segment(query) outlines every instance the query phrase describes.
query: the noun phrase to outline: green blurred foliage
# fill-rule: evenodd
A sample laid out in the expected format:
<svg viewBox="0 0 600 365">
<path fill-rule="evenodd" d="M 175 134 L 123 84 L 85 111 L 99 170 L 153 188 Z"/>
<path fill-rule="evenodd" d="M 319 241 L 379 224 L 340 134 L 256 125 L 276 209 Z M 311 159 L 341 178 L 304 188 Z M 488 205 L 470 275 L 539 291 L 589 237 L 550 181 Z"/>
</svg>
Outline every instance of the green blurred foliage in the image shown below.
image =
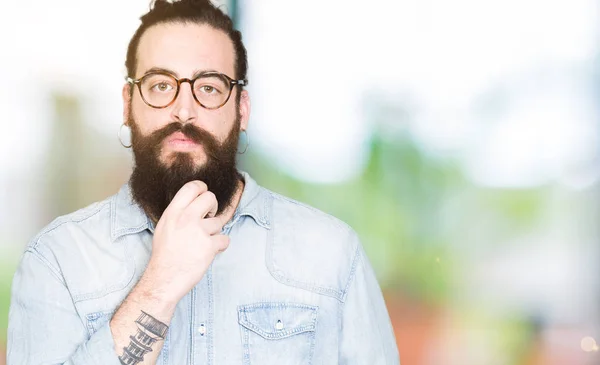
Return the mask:
<svg viewBox="0 0 600 365">
<path fill-rule="evenodd" d="M 10 292 L 12 279 L 18 263 L 19 256 L 17 253 L 7 249 L 2 249 L 2 255 L 0 255 L 0 348 L 2 348 L 6 342 L 8 323 L 8 313 L 10 301 Z"/>
</svg>

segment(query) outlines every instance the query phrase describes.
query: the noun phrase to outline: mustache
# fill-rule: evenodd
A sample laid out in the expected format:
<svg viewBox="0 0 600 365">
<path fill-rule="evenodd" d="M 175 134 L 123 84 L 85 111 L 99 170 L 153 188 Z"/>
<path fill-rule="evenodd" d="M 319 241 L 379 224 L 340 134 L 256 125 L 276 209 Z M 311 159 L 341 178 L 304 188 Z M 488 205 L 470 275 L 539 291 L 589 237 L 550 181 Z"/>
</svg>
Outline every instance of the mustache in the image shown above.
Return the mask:
<svg viewBox="0 0 600 365">
<path fill-rule="evenodd" d="M 220 146 L 219 142 L 207 131 L 198 127 L 190 122 L 185 124 L 178 122 L 173 122 L 153 132 L 147 137 L 147 141 L 150 146 L 155 146 L 159 149 L 163 141 L 174 133 L 181 132 L 185 137 L 198 144 L 203 145 L 205 151 L 211 158 L 219 159 L 217 152 Z"/>
</svg>

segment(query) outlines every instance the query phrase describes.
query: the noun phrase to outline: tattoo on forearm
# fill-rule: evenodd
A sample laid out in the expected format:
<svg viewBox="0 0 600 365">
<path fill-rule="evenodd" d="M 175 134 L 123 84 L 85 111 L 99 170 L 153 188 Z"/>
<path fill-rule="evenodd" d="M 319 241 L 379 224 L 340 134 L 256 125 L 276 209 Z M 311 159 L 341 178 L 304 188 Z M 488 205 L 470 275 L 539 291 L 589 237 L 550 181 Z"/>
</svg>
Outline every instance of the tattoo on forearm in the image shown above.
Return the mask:
<svg viewBox="0 0 600 365">
<path fill-rule="evenodd" d="M 138 328 L 138 333 L 134 336 L 130 336 L 131 341 L 128 347 L 123 348 L 123 353 L 119 358 L 122 365 L 133 365 L 142 362 L 145 354 L 152 351 L 152 345 L 159 340 L 164 340 L 168 329 L 167 325 L 159 321 L 150 315 L 143 311 L 142 313 L 135 322 Z"/>
</svg>

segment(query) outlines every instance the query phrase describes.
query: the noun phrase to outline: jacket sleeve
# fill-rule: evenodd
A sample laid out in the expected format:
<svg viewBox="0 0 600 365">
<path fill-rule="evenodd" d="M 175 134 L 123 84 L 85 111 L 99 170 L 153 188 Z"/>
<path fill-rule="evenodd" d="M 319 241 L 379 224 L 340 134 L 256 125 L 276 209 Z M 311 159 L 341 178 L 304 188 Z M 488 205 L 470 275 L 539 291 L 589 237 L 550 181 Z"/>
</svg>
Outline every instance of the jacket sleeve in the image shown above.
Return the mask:
<svg viewBox="0 0 600 365">
<path fill-rule="evenodd" d="M 341 340 L 339 356 L 339 364 L 344 365 L 400 365 L 399 354 L 391 322 L 379 284 L 367 257 L 358 239 L 357 238 L 357 248 L 353 266 L 353 273 L 350 277 L 341 311 Z"/>
<path fill-rule="evenodd" d="M 82 364 L 99 365 L 121 364 L 114 349 L 114 343 L 108 322 L 91 336 L 89 334 L 77 313 L 69 291 L 57 266 L 52 264 L 33 247 L 28 249 L 23 256 L 14 277 L 12 285 L 11 303 L 9 313 L 7 351 L 7 365 L 65 364 L 70 365 Z"/>
</svg>

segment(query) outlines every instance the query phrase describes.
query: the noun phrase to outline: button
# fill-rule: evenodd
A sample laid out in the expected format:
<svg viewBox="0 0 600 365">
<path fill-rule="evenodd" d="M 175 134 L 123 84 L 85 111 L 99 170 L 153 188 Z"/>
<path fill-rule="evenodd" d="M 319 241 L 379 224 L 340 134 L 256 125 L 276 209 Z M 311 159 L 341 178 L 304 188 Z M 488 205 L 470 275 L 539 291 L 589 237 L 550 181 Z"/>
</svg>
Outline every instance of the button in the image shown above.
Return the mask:
<svg viewBox="0 0 600 365">
<path fill-rule="evenodd" d="M 198 332 L 202 335 L 200 336 L 204 336 L 206 332 L 206 328 L 204 324 L 201 324 L 198 329 Z"/>
<path fill-rule="evenodd" d="M 275 328 L 278 330 L 280 330 L 284 328 L 284 326 L 282 322 L 280 321 L 282 320 L 278 320 L 276 324 L 275 323 Z"/>
</svg>

